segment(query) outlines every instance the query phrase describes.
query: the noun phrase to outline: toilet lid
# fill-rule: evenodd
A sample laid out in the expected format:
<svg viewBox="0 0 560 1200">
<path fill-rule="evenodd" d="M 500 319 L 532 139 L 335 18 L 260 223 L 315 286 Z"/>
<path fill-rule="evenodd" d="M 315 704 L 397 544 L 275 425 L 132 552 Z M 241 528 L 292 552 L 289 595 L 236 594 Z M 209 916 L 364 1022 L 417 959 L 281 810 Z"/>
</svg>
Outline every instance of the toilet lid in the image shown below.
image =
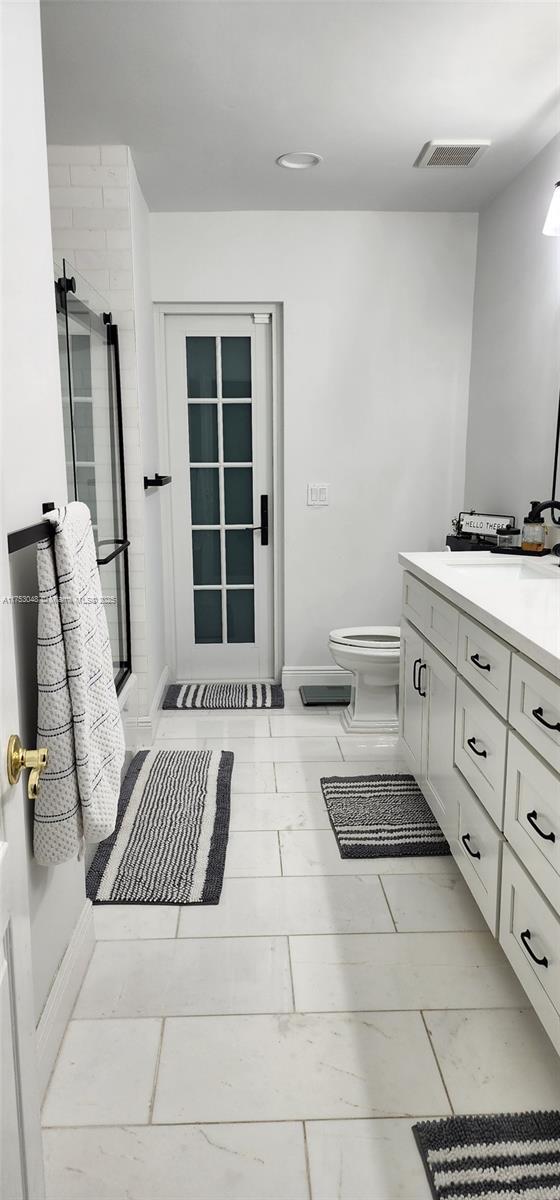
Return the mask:
<svg viewBox="0 0 560 1200">
<path fill-rule="evenodd" d="M 337 643 L 361 648 L 386 649 L 397 650 L 400 646 L 400 627 L 358 627 L 354 626 L 335 630 L 330 633 L 330 641 Z"/>
</svg>

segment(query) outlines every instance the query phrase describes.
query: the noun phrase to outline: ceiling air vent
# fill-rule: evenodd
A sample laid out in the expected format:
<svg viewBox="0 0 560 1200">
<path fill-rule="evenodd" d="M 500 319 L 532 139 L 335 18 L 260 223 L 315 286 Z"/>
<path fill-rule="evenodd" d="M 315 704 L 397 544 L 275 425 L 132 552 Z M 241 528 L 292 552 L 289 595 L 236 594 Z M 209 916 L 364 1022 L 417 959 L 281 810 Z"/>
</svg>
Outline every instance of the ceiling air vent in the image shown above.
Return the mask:
<svg viewBox="0 0 560 1200">
<path fill-rule="evenodd" d="M 460 141 L 452 142 L 444 140 L 431 140 L 425 144 L 414 164 L 415 167 L 472 167 L 491 144 L 489 140 L 474 139 L 469 141 Z"/>
</svg>

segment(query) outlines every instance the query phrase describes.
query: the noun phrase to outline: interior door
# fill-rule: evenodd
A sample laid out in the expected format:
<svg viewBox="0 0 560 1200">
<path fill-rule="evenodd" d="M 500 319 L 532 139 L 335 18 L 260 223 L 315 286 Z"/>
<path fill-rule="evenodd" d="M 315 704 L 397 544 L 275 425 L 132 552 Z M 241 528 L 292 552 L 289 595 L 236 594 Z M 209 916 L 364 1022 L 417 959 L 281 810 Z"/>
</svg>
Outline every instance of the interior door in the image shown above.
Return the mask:
<svg viewBox="0 0 560 1200">
<path fill-rule="evenodd" d="M 29 915 L 28 908 L 23 782 L 10 788 L 7 777 L 6 754 L 9 735 L 18 731 L 12 615 L 10 603 L 0 603 L 0 673 L 2 684 L 0 695 L 0 1111 L 1 1137 L 0 1168 L 0 1196 L 6 1200 L 42 1200 L 44 1193 L 38 1086 L 36 1071 L 35 1027 L 33 1013 Z M 0 591 L 3 598 L 11 595 L 6 544 L 7 531 L 0 522 Z"/>
<path fill-rule="evenodd" d="M 169 449 L 172 478 L 173 576 L 176 673 L 177 680 L 269 680 L 273 678 L 272 425 L 272 398 L 271 325 L 269 313 L 267 314 L 168 315 L 165 320 L 165 340 Z"/>
</svg>

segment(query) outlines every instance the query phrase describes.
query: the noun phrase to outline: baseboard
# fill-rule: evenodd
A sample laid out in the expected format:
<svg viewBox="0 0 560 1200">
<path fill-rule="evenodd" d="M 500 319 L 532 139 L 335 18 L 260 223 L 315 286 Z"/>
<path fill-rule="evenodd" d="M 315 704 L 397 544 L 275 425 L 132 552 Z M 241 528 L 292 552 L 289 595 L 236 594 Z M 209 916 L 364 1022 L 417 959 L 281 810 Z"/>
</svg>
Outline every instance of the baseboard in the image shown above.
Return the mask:
<svg viewBox="0 0 560 1200">
<path fill-rule="evenodd" d="M 353 677 L 351 673 L 335 666 L 322 666 L 294 667 L 287 666 L 282 669 L 282 685 L 285 691 L 297 690 L 301 686 L 305 685 L 328 686 L 339 686 L 351 684 Z"/>
<path fill-rule="evenodd" d="M 157 721 L 164 693 L 169 680 L 170 673 L 168 665 L 162 671 L 154 692 L 148 715 L 138 717 L 138 728 L 142 735 L 142 744 L 146 744 L 147 741 L 152 742 Z"/>
<path fill-rule="evenodd" d="M 95 945 L 95 939 L 92 904 L 90 900 L 86 900 L 66 951 L 52 985 L 36 1030 L 38 1071 L 41 1101 L 44 1097 L 63 1037 Z"/>
</svg>

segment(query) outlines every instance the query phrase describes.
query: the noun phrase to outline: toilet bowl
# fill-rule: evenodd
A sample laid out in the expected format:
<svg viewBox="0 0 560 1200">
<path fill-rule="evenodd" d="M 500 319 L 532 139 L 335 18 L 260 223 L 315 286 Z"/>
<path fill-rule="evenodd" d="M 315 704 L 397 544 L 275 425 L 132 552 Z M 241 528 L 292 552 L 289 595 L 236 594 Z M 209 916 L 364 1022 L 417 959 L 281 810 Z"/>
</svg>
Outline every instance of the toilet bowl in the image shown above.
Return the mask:
<svg viewBox="0 0 560 1200">
<path fill-rule="evenodd" d="M 347 731 L 354 733 L 396 732 L 398 725 L 398 690 L 400 647 L 400 627 L 357 627 L 333 630 L 329 637 L 329 649 L 332 657 L 337 665 L 353 674 L 352 696 L 350 705 L 342 712 L 342 721 Z"/>
</svg>

